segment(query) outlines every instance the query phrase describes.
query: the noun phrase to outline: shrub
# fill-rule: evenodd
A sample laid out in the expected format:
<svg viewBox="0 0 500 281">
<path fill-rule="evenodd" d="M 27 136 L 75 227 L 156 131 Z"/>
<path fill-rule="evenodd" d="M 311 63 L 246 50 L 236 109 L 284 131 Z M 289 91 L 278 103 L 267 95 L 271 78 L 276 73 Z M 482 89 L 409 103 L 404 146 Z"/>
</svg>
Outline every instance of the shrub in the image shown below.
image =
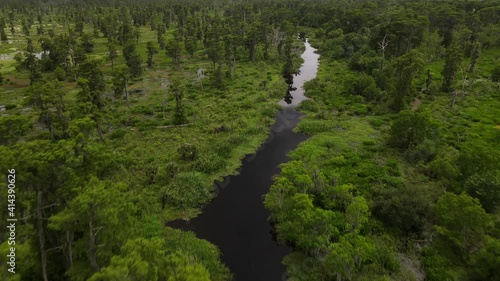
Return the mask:
<svg viewBox="0 0 500 281">
<path fill-rule="evenodd" d="M 437 127 L 435 123 L 431 121 L 430 114 L 424 112 L 401 111 L 393 123 L 390 130 L 389 145 L 405 150 L 413 148 L 424 142 L 425 139 L 434 139 L 437 135 Z"/>
<path fill-rule="evenodd" d="M 209 200 L 211 196 L 212 184 L 209 178 L 201 172 L 185 172 L 177 174 L 170 184 L 166 186 L 164 191 L 167 199 L 172 204 L 182 208 L 187 207 L 194 207 Z"/>
<path fill-rule="evenodd" d="M 18 106 L 15 104 L 9 104 L 5 106 L 5 109 L 8 110 L 14 109 Z"/>
<path fill-rule="evenodd" d="M 211 154 L 206 154 L 200 157 L 199 158 L 193 165 L 193 169 L 197 171 L 203 172 L 208 174 L 216 171 L 224 167 L 225 163 L 224 159 L 217 154 L 213 153 L 209 153 Z"/>
<path fill-rule="evenodd" d="M 185 143 L 179 147 L 178 152 L 183 160 L 194 160 L 196 159 L 198 154 L 198 150 L 197 147 L 188 143 Z"/>
<path fill-rule="evenodd" d="M 54 70 L 54 74 L 57 80 L 60 81 L 64 81 L 66 77 L 66 73 L 65 70 L 60 67 L 58 67 Z"/>
</svg>

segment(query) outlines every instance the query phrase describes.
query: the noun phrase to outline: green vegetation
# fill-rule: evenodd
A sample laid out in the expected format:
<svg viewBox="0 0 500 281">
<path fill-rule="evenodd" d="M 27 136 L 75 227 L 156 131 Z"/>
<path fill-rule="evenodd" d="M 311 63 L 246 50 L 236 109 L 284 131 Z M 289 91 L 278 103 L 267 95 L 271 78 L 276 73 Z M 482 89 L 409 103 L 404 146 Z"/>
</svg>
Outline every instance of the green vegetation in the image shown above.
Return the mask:
<svg viewBox="0 0 500 281">
<path fill-rule="evenodd" d="M 302 44 L 296 37 L 307 38 L 322 54 L 318 77 L 305 85 L 310 98 L 298 107 L 306 116 L 295 129 L 312 136 L 290 154 L 291 161 L 283 165 L 265 201 L 280 242 L 294 248 L 284 261 L 292 280 L 500 280 L 500 146 L 500 46 L 499 1 L 487 1 L 298 1 L 127 1 L 1 1 L 0 8 L 0 168 L 3 183 L 9 169 L 16 169 L 16 209 L 7 209 L 8 192 L 1 192 L 0 273 L 2 280 L 231 280 L 231 272 L 221 263 L 219 250 L 207 241 L 196 238 L 194 234 L 164 226 L 169 220 L 194 218 L 213 197 L 213 182 L 236 172 L 244 155 L 255 151 L 266 138 L 288 83 L 300 64 Z M 17 272 L 9 273 L 8 212 L 15 212 Z"/>
<path fill-rule="evenodd" d="M 281 172 L 265 199 L 265 205 L 272 213 L 279 241 L 292 246 L 294 251 L 284 259 L 292 280 L 500 280 L 498 252 L 500 211 L 499 207 L 500 119 L 500 86 L 495 79 L 500 45 L 490 42 L 491 30 L 498 30 L 498 21 L 487 21 L 481 16 L 498 9 L 499 2 L 433 2 L 407 1 L 391 6 L 379 1 L 358 1 L 344 10 L 326 3 L 312 5 L 307 8 L 318 12 L 308 18 L 310 40 L 322 55 L 318 77 L 306 84 L 306 95 L 312 98 L 298 106 L 307 116 L 296 129 L 313 136 L 289 154 L 292 161 L 281 166 Z"/>
<path fill-rule="evenodd" d="M 286 12 L 276 19 L 271 12 L 273 4 L 262 14 L 251 6 L 230 2 L 221 7 L 191 1 L 137 2 L 99 2 L 71 1 L 61 4 L 55 2 L 3 3 L 0 13 L 1 55 L 0 122 L 0 167 L 4 183 L 7 169 L 16 169 L 16 201 L 18 265 L 16 274 L 9 273 L 6 257 L 10 248 L 6 228 L 7 208 L 1 207 L 1 280 L 229 280 L 232 273 L 220 262 L 218 249 L 206 241 L 198 239 L 191 233 L 165 227 L 167 221 L 191 218 L 199 214 L 201 206 L 214 197 L 214 182 L 236 172 L 244 155 L 254 152 L 265 139 L 279 107 L 276 103 L 284 94 L 287 86 L 282 79 L 283 64 L 295 70 L 300 64 L 302 44 L 293 37 L 297 24 Z M 7 192 L 0 194 L 1 202 L 7 202 Z M 281 49 L 284 41 L 288 41 L 286 52 Z"/>
</svg>

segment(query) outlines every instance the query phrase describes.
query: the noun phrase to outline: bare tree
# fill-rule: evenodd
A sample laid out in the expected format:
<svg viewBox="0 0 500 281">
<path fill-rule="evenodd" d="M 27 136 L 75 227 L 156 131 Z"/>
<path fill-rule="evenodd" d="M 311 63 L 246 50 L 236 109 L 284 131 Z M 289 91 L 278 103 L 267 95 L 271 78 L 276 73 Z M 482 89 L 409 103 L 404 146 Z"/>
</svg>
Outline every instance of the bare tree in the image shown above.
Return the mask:
<svg viewBox="0 0 500 281">
<path fill-rule="evenodd" d="M 378 44 L 382 52 L 381 69 L 383 69 L 385 60 L 385 50 L 388 45 L 388 43 L 391 41 L 387 40 L 387 34 L 386 34 L 383 39 L 382 41 L 378 42 Z"/>
</svg>

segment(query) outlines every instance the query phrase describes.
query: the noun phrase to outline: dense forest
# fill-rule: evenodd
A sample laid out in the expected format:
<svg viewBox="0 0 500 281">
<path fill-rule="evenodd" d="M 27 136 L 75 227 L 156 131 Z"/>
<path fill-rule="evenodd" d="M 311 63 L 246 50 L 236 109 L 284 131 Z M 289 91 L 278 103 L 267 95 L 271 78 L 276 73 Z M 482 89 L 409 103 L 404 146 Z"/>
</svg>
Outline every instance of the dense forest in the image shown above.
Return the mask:
<svg viewBox="0 0 500 281">
<path fill-rule="evenodd" d="M 272 212 L 269 221 L 274 225 L 277 241 L 294 249 L 283 261 L 288 270 L 288 280 L 500 280 L 500 1 L 318 0 L 153 0 L 131 1 L 34 0 L 28 1 L 0 0 L 0 177 L 4 186 L 0 195 L 0 279 L 5 280 L 117 280 L 234 280 L 230 271 L 221 261 L 219 248 L 193 233 L 166 226 L 168 221 L 195 218 L 216 194 L 213 183 L 236 173 L 245 155 L 255 152 L 267 137 L 290 77 L 300 66 L 305 37 L 321 54 L 318 77 L 306 84 L 306 95 L 311 98 L 297 106 L 305 115 L 296 130 L 312 136 L 291 153 L 262 203 Z M 8 262 L 15 246 L 15 274 Z M 12 236 L 9 218 L 15 218 L 15 240 Z"/>
</svg>

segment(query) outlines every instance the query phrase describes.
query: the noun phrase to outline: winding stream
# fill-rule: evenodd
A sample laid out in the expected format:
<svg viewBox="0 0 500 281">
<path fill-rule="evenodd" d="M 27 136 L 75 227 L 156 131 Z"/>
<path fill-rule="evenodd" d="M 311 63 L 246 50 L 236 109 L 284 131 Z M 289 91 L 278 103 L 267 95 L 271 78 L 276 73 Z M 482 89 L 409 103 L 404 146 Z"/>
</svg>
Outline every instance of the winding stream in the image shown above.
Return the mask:
<svg viewBox="0 0 500 281">
<path fill-rule="evenodd" d="M 289 247 L 277 245 L 271 233 L 271 225 L 267 220 L 270 214 L 263 204 L 263 197 L 268 191 L 272 183 L 272 177 L 280 172 L 278 165 L 288 161 L 287 153 L 296 148 L 300 142 L 306 140 L 307 136 L 291 131 L 299 123 L 301 114 L 294 109 L 302 101 L 308 98 L 304 96 L 303 84 L 316 76 L 317 72 L 319 56 L 307 41 L 304 43 L 306 48 L 302 56 L 304 60 L 299 73 L 293 77 L 293 86 L 294 90 L 290 91 L 292 99 L 287 101 L 283 100 L 278 103 L 284 108 L 276 116 L 276 122 L 271 128 L 271 132 L 268 138 L 256 154 L 245 157 L 239 175 L 227 177 L 224 182 L 218 184 L 218 195 L 203 209 L 203 213 L 189 222 L 177 221 L 169 224 L 174 227 L 194 231 L 199 238 L 205 239 L 218 246 L 222 253 L 222 261 L 227 265 L 234 275 L 236 281 L 277 281 L 286 280 L 286 269 L 281 263 L 283 257 L 292 251 Z"/>
</svg>

